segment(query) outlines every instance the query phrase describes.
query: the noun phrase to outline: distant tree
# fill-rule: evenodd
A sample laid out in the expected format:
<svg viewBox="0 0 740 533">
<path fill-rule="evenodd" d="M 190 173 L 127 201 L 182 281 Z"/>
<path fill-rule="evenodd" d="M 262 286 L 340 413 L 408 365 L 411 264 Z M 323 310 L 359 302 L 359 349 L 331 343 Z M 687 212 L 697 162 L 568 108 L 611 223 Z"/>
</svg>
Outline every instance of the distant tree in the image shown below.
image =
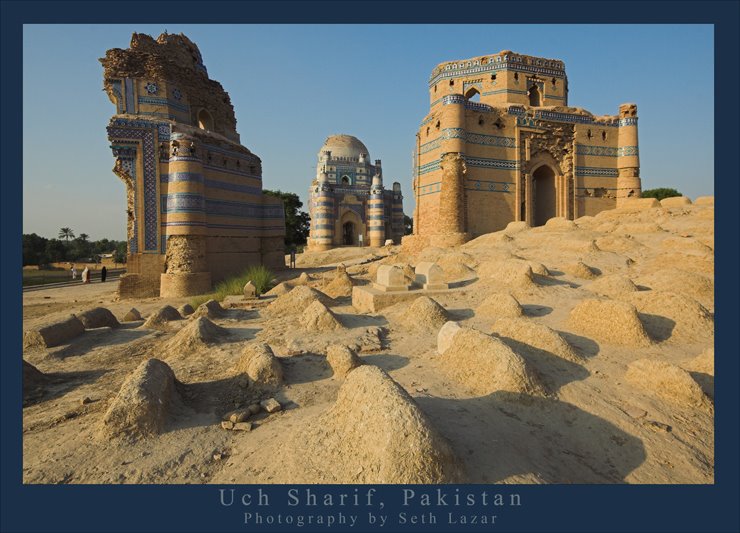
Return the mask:
<svg viewBox="0 0 740 533">
<path fill-rule="evenodd" d="M 279 198 L 283 201 L 285 216 L 286 230 L 285 243 L 286 247 L 305 244 L 309 233 L 309 228 L 310 218 L 308 213 L 299 210 L 303 205 L 297 194 L 275 190 L 263 190 L 264 194 Z"/>
<path fill-rule="evenodd" d="M 657 188 L 655 189 L 643 190 L 641 194 L 642 198 L 656 198 L 657 200 L 661 200 L 665 198 L 682 196 L 682 193 L 672 188 Z"/>
<path fill-rule="evenodd" d="M 404 216 L 404 235 L 409 235 L 413 234 L 413 220 L 412 218 L 405 215 Z"/>
<path fill-rule="evenodd" d="M 64 227 L 60 229 L 58 236 L 59 239 L 64 239 L 68 242 L 70 241 L 68 240 L 75 238 L 75 235 L 72 229 L 67 227 Z"/>
<path fill-rule="evenodd" d="M 49 239 L 46 244 L 43 257 L 40 260 L 40 264 L 46 264 L 56 262 L 62 262 L 66 260 L 67 256 L 67 248 L 63 242 L 57 239 Z"/>
<path fill-rule="evenodd" d="M 126 263 L 127 257 L 127 244 L 124 240 L 120 242 L 116 243 L 116 248 L 114 252 L 114 262 L 119 263 Z"/>
<path fill-rule="evenodd" d="M 89 235 L 85 233 L 81 233 L 77 238 L 81 241 L 83 242 L 87 242 L 89 238 Z"/>
<path fill-rule="evenodd" d="M 25 234 L 22 236 L 23 248 L 23 265 L 39 265 L 41 260 L 43 257 L 48 239 L 41 237 L 34 233 L 30 234 Z"/>
</svg>

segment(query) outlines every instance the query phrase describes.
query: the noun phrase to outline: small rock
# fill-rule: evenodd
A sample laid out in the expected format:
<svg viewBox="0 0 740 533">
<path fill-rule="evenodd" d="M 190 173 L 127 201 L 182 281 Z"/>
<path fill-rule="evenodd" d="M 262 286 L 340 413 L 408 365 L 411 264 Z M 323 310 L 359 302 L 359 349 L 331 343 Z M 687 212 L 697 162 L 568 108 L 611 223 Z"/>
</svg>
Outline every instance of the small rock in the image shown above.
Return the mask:
<svg viewBox="0 0 740 533">
<path fill-rule="evenodd" d="M 253 415 L 254 415 L 258 414 L 261 410 L 261 408 L 259 404 L 251 404 L 248 408 L 249 412 Z"/>
<path fill-rule="evenodd" d="M 252 423 L 250 422 L 242 422 L 235 424 L 233 429 L 236 431 L 251 431 L 252 429 Z"/>
<path fill-rule="evenodd" d="M 234 423 L 230 421 L 222 421 L 221 423 L 221 427 L 224 429 L 229 430 L 233 429 L 234 425 Z"/>
<path fill-rule="evenodd" d="M 650 420 L 646 422 L 649 427 L 657 431 L 671 432 L 672 431 L 672 427 L 671 426 L 664 423 L 652 420 Z"/>
<path fill-rule="evenodd" d="M 273 398 L 269 398 L 269 399 L 261 401 L 260 405 L 265 411 L 269 413 L 273 413 L 281 410 L 282 408 L 281 404 Z"/>
<path fill-rule="evenodd" d="M 218 452 L 213 454 L 213 460 L 216 461 L 220 461 L 222 460 L 224 456 L 221 452 Z"/>
<path fill-rule="evenodd" d="M 247 410 L 248 411 L 239 411 L 232 414 L 229 418 L 230 422 L 236 424 L 241 423 L 247 420 L 251 413 Z"/>
<path fill-rule="evenodd" d="M 244 299 L 252 299 L 257 297 L 257 291 L 255 286 L 251 280 L 245 284 L 243 289 Z"/>
<path fill-rule="evenodd" d="M 88 397 L 85 397 L 81 400 L 81 404 L 84 405 L 92 403 L 93 400 L 92 399 Z"/>
</svg>

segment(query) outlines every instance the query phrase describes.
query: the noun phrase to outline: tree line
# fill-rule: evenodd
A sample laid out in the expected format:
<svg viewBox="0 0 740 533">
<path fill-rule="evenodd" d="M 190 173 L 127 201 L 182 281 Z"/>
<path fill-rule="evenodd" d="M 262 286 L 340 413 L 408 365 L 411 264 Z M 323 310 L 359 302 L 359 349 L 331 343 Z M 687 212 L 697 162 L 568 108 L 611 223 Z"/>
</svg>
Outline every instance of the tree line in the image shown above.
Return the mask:
<svg viewBox="0 0 740 533">
<path fill-rule="evenodd" d="M 77 237 L 71 228 L 61 228 L 58 237 L 49 239 L 35 234 L 23 234 L 23 265 L 35 265 L 42 266 L 60 262 L 73 262 L 87 260 L 97 261 L 100 254 L 114 253 L 114 262 L 126 263 L 127 247 L 126 241 L 120 241 L 105 239 L 91 241 L 88 234 L 81 233 Z"/>
</svg>

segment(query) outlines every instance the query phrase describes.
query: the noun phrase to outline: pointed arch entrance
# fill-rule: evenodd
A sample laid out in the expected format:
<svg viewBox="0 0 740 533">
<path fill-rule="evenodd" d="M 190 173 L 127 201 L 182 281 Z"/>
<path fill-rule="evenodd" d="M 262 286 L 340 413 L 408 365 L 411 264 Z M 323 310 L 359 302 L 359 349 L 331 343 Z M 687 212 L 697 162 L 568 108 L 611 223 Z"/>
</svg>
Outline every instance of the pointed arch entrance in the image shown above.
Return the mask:
<svg viewBox="0 0 740 533">
<path fill-rule="evenodd" d="M 555 171 L 548 165 L 542 165 L 532 173 L 532 226 L 539 226 L 544 225 L 549 219 L 557 216 L 557 198 L 556 175 Z"/>
</svg>

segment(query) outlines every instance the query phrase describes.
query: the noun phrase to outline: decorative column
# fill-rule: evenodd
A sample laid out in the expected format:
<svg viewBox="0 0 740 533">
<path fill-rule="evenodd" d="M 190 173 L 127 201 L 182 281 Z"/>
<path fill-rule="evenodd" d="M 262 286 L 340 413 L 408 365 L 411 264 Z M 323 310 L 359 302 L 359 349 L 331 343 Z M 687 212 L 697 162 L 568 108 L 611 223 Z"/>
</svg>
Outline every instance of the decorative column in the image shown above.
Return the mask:
<svg viewBox="0 0 740 533">
<path fill-rule="evenodd" d="M 368 203 L 368 229 L 369 245 L 373 247 L 383 247 L 386 238 L 385 231 L 384 193 L 381 173 L 377 173 L 373 178 Z"/>
<path fill-rule="evenodd" d="M 312 215 L 310 231 L 311 245 L 312 250 L 318 251 L 322 251 L 330 249 L 334 246 L 333 242 L 334 238 L 334 214 L 335 210 L 333 192 L 329 184 L 325 166 L 320 172 L 317 186 L 312 194 Z"/>
<path fill-rule="evenodd" d="M 632 197 L 637 198 L 641 196 L 641 181 L 639 171 L 639 150 L 637 124 L 637 104 L 622 104 L 619 109 L 619 124 L 617 162 L 618 169 L 617 188 L 617 207 L 621 206 L 625 199 Z"/>
<path fill-rule="evenodd" d="M 394 182 L 392 187 L 393 195 L 391 213 L 391 221 L 392 235 L 390 236 L 386 235 L 386 238 L 393 238 L 395 244 L 400 244 L 405 231 L 404 223 L 403 202 L 403 197 L 401 189 L 401 184 L 398 182 Z"/>
<path fill-rule="evenodd" d="M 208 270 L 206 259 L 206 215 L 204 195 L 203 164 L 196 148 L 195 138 L 189 136 L 173 134 L 170 146 L 170 158 L 166 180 L 167 192 L 163 195 L 161 209 L 166 241 L 165 272 L 161 274 L 160 297 L 178 297 L 195 295 L 209 292 L 211 288 L 211 274 Z"/>
</svg>

